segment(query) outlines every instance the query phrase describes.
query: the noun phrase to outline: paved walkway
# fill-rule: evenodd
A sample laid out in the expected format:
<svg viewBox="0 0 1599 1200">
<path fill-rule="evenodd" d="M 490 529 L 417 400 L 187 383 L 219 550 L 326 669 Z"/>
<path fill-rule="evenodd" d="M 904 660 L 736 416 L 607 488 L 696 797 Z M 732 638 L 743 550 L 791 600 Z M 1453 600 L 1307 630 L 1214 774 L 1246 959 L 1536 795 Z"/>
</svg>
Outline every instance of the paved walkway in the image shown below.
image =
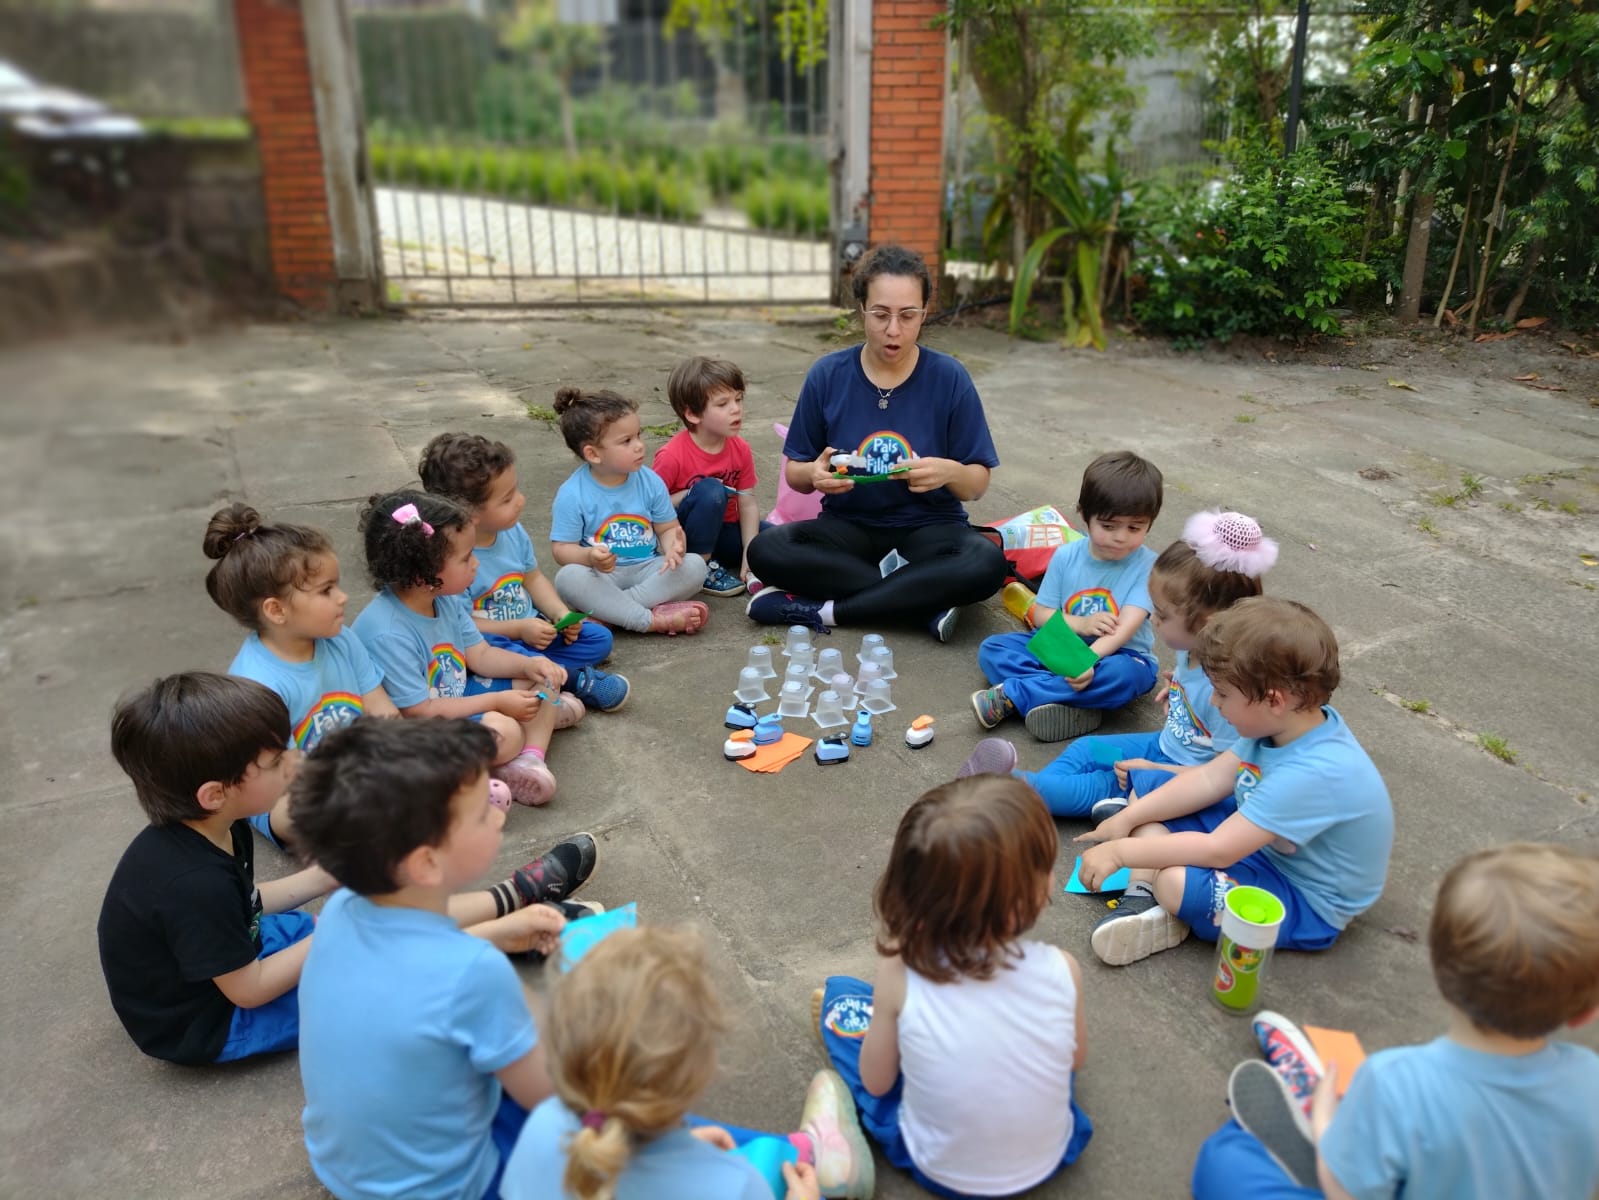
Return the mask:
<svg viewBox="0 0 1599 1200">
<path fill-rule="evenodd" d="M 7 481 L 0 542 L 0 679 L 10 700 L 0 718 L 0 895 L 8 941 L 0 989 L 5 1194 L 203 1200 L 318 1196 L 301 1147 L 295 1057 L 212 1070 L 181 1070 L 140 1057 L 107 1006 L 93 929 L 105 880 L 141 817 L 106 749 L 106 713 L 118 692 L 180 667 L 226 668 L 242 634 L 205 596 L 200 538 L 209 512 L 231 498 L 333 532 L 355 611 L 367 600 L 354 517 L 367 494 L 407 482 L 424 441 L 443 428 L 473 429 L 508 441 L 519 454 L 535 546 L 545 546 L 549 497 L 574 464 L 555 431 L 525 414 L 565 383 L 616 387 L 643 400 L 646 425 L 670 421 L 663 390 L 670 367 L 690 352 L 730 355 L 751 374 L 749 430 L 770 503 L 778 439 L 806 366 L 831 344 L 831 314 L 803 323 L 643 313 L 249 327 L 176 345 L 143 338 L 64 341 L 0 356 L 0 477 Z M 1166 469 L 1169 496 L 1150 543 L 1164 546 L 1196 507 L 1224 505 L 1256 513 L 1284 548 L 1269 589 L 1307 601 L 1327 616 L 1343 643 L 1344 683 L 1334 700 L 1387 777 L 1398 812 L 1398 842 L 1386 895 L 1329 953 L 1279 956 L 1265 987 L 1268 1002 L 1315 1023 L 1360 1031 L 1369 1050 L 1432 1036 L 1442 1025 L 1422 939 L 1438 874 L 1461 853 L 1508 837 L 1596 843 L 1592 664 L 1599 652 L 1596 492 L 1597 411 L 1565 362 L 1372 345 L 1368 371 L 1301 358 L 1095 354 L 935 327 L 929 343 L 960 353 L 981 388 L 1004 464 L 974 515 L 990 521 L 1046 501 L 1070 505 L 1083 464 L 1098 450 L 1132 445 Z M 734 1021 L 704 1112 L 750 1125 L 789 1126 L 819 1057 L 806 1020 L 808 992 L 828 973 L 872 971 L 870 892 L 901 811 L 923 789 L 950 776 L 978 736 L 966 705 L 979 638 L 1009 625 L 997 602 L 967 612 L 953 646 L 895 630 L 898 717 L 937 716 L 934 746 L 911 754 L 891 721 L 875 747 L 824 773 L 806 758 L 775 777 L 753 778 L 720 758 L 720 716 L 754 630 L 735 601 L 716 601 L 709 631 L 694 640 L 619 638 L 615 663 L 637 687 L 625 714 L 592 716 L 553 748 L 562 791 L 549 810 L 513 812 L 499 865 L 509 868 L 570 829 L 591 828 L 604 842 L 595 898 L 702 928 Z M 1059 895 L 1037 929 L 1083 959 L 1090 1050 L 1079 1093 L 1098 1130 L 1082 1161 L 1039 1197 L 1180 1197 L 1198 1143 L 1223 1120 L 1226 1071 L 1253 1048 L 1248 1028 L 1205 1003 L 1211 949 L 1194 943 L 1125 969 L 1104 968 L 1086 948 L 1096 903 Z M 1503 736 L 1519 757 L 1508 766 L 1477 746 L 1479 732 Z M 921 1194 L 903 1176 L 885 1170 L 878 1195 L 893 1200 Z M 1532 369 L 1568 393 L 1535 392 L 1507 380 Z M 1029 768 L 1051 755 L 1014 727 Z M 1110 727 L 1148 727 L 1152 710 L 1140 706 Z M 279 855 L 262 852 L 264 876 L 289 868 Z M 1481 489 L 1450 508 L 1427 498 Z"/>
</svg>

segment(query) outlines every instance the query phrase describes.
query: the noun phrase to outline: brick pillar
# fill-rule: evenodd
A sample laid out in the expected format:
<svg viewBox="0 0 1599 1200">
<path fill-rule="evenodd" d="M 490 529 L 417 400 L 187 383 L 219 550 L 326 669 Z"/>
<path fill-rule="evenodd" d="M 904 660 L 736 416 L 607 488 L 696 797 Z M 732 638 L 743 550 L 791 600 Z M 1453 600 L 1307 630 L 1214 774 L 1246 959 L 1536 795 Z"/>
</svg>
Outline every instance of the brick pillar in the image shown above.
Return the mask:
<svg viewBox="0 0 1599 1200">
<path fill-rule="evenodd" d="M 898 243 L 923 254 L 937 282 L 942 245 L 944 108 L 947 62 L 947 34 L 931 27 L 932 21 L 946 12 L 946 0 L 873 0 L 872 13 L 871 131 L 869 237 L 873 244 Z"/>
<path fill-rule="evenodd" d="M 306 38 L 299 0 L 233 0 L 247 108 L 257 137 L 272 264 L 279 292 L 309 309 L 325 311 L 333 306 L 338 283 L 322 150 Z"/>
</svg>

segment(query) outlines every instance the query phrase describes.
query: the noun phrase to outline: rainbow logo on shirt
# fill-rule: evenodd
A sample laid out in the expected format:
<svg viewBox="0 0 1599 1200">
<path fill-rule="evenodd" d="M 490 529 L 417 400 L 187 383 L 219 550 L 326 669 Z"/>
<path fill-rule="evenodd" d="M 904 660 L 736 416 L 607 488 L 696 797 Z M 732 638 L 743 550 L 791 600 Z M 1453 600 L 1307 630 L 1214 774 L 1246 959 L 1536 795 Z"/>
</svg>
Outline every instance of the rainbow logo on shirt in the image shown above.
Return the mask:
<svg viewBox="0 0 1599 1200">
<path fill-rule="evenodd" d="M 655 554 L 657 541 L 652 524 L 644 515 L 625 514 L 613 514 L 601 524 L 593 539 L 603 543 L 620 559 L 645 559 Z"/>
<path fill-rule="evenodd" d="M 854 1040 L 863 1039 L 868 1031 L 873 1010 L 871 997 L 853 995 L 836 998 L 823 1015 L 822 1026 L 837 1036 Z"/>
<path fill-rule="evenodd" d="M 1257 765 L 1241 761 L 1236 773 L 1234 797 L 1241 808 L 1249 796 L 1260 783 L 1262 776 L 1261 768 Z"/>
<path fill-rule="evenodd" d="M 1194 710 L 1181 683 L 1173 676 L 1169 685 L 1166 729 L 1178 743 L 1189 748 L 1197 746 L 1208 749 L 1212 744 L 1211 733 Z"/>
<path fill-rule="evenodd" d="M 1066 601 L 1065 610 L 1071 615 L 1079 617 L 1101 613 L 1119 615 L 1119 607 L 1111 591 L 1104 588 L 1090 588 L 1075 593 Z"/>
<path fill-rule="evenodd" d="M 452 698 L 464 695 L 466 679 L 466 664 L 460 651 L 452 643 L 442 643 L 432 647 L 427 675 L 429 698 Z"/>
<path fill-rule="evenodd" d="M 525 587 L 525 577 L 523 571 L 512 571 L 503 575 L 473 601 L 472 607 L 475 614 L 494 621 L 518 620 L 531 615 L 532 609 Z"/>
<path fill-rule="evenodd" d="M 326 733 L 351 724 L 364 713 L 364 705 L 361 696 L 348 692 L 330 692 L 323 695 L 308 711 L 292 732 L 292 744 L 302 750 L 311 750 Z"/>
<path fill-rule="evenodd" d="M 891 430 L 873 432 L 862 441 L 856 453 L 867 460 L 866 471 L 873 474 L 886 473 L 894 467 L 910 461 L 914 456 L 912 449 L 903 436 Z"/>
</svg>

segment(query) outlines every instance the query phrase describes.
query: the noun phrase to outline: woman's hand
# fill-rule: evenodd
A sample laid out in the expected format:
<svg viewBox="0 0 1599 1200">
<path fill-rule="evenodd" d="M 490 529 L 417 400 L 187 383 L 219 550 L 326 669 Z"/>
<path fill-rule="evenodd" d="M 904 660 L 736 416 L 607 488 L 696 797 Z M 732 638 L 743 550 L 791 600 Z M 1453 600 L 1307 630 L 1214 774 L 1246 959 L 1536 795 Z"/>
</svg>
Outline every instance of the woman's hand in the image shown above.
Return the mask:
<svg viewBox="0 0 1599 1200">
<path fill-rule="evenodd" d="M 908 486 L 910 492 L 920 494 L 946 487 L 956 478 L 963 465 L 946 458 L 930 457 L 910 459 L 909 468 L 901 477 Z"/>
<path fill-rule="evenodd" d="M 812 464 L 813 472 L 811 481 L 814 490 L 827 494 L 839 494 L 851 490 L 855 484 L 846 476 L 840 476 L 834 473 L 830 461 L 831 457 L 839 452 L 836 448 L 828 446 Z"/>
</svg>

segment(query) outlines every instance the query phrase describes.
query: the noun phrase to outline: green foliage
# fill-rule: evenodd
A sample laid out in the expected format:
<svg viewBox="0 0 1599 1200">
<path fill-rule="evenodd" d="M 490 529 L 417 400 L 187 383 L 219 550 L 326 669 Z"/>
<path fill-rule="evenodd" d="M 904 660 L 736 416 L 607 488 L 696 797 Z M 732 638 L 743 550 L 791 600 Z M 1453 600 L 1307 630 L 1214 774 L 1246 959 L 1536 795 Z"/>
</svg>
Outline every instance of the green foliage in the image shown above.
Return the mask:
<svg viewBox="0 0 1599 1200">
<path fill-rule="evenodd" d="M 1425 699 L 1420 699 L 1416 700 L 1401 700 L 1402 706 L 1409 711 L 1420 714 L 1426 714 L 1430 712 L 1431 706 L 1430 701 Z"/>
<path fill-rule="evenodd" d="M 828 40 L 829 0 L 767 0 L 782 59 L 793 63 L 796 70 L 804 72 L 825 60 Z M 727 48 L 743 30 L 756 25 L 759 19 L 757 6 L 741 0 L 672 0 L 662 27 L 668 32 L 691 27 L 713 52 Z"/>
<path fill-rule="evenodd" d="M 22 161 L 13 151 L 10 141 L 0 137 L 0 231 L 21 230 L 26 224 L 25 216 L 33 200 L 33 181 Z"/>
<path fill-rule="evenodd" d="M 820 236 L 829 229 L 831 220 L 830 195 L 828 187 L 801 180 L 772 179 L 753 182 L 744 191 L 739 199 L 740 206 L 755 228 L 765 230 L 776 230 Z"/>
<path fill-rule="evenodd" d="M 1145 327 L 1190 345 L 1212 339 L 1227 340 L 1236 334 L 1337 333 L 1340 325 L 1332 310 L 1350 287 L 1370 278 L 1370 268 L 1359 261 L 1350 245 L 1358 213 L 1346 200 L 1336 176 L 1318 154 L 1305 150 L 1286 160 L 1255 156 L 1211 198 L 1202 191 L 1166 192 L 1145 216 L 1159 245 L 1137 268 L 1147 280 L 1147 291 L 1135 308 Z"/>
<path fill-rule="evenodd" d="M 477 87 L 496 56 L 496 39 L 490 26 L 461 10 L 404 11 L 362 10 L 352 16 L 362 82 L 364 107 L 369 120 L 401 128 L 450 129 L 466 132 L 477 130 L 478 121 Z"/>
<path fill-rule="evenodd" d="M 1518 756 L 1518 752 L 1510 748 L 1507 739 L 1495 734 L 1483 733 L 1478 736 L 1478 745 L 1495 757 L 1508 764 L 1514 764 Z"/>
</svg>

